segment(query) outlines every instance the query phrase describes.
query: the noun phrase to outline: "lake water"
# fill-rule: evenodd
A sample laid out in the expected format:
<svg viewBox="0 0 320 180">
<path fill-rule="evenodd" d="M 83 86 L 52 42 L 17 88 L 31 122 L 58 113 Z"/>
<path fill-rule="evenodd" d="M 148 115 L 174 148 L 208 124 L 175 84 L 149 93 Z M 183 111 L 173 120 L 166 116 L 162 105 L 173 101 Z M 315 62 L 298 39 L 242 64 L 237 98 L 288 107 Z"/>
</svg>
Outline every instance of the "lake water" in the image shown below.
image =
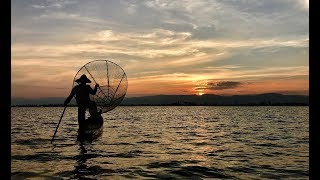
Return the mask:
<svg viewBox="0 0 320 180">
<path fill-rule="evenodd" d="M 81 143 L 76 141 L 77 131 L 77 109 L 73 107 L 67 107 L 53 144 L 49 144 L 64 107 L 12 107 L 11 112 L 12 119 L 11 174 L 11 179 L 76 179 L 80 178 L 97 179 L 190 179 L 280 179 L 309 179 L 309 107 L 252 107 L 235 106 L 189 107 L 184 106 L 154 107 L 147 106 L 127 107 L 121 106 L 104 115 L 104 131 L 101 137 L 91 142 Z"/>
</svg>

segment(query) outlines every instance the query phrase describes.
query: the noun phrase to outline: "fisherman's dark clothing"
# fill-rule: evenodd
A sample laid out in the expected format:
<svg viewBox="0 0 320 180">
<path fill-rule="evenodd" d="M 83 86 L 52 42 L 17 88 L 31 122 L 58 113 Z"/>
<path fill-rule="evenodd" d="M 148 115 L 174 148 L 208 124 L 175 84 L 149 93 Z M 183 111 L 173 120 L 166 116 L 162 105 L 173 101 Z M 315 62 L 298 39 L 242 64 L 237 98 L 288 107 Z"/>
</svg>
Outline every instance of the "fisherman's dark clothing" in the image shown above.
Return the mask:
<svg viewBox="0 0 320 180">
<path fill-rule="evenodd" d="M 89 94 L 95 95 L 97 91 L 97 87 L 96 86 L 93 90 L 89 85 L 83 84 L 78 84 L 80 85 L 76 85 L 72 90 L 68 98 L 66 99 L 65 104 L 69 103 L 73 96 L 75 95 L 76 103 L 77 101 L 78 111 L 78 118 L 79 130 L 82 130 L 85 119 L 85 114 L 86 110 L 89 106 L 90 98 L 89 99 Z"/>
</svg>

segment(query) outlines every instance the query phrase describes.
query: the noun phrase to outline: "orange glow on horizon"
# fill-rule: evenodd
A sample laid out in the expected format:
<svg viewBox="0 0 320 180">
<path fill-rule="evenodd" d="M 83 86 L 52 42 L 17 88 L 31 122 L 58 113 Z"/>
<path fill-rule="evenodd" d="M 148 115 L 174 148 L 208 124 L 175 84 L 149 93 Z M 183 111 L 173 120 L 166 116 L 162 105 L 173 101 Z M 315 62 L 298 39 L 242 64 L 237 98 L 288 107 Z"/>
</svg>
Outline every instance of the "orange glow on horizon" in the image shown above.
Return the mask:
<svg viewBox="0 0 320 180">
<path fill-rule="evenodd" d="M 198 92 L 197 95 L 199 96 L 201 96 L 205 93 L 201 92 Z"/>
<path fill-rule="evenodd" d="M 161 82 L 159 81 L 155 82 L 145 80 L 143 81 L 129 81 L 126 97 L 150 96 L 155 95 L 189 95 L 194 94 L 200 96 L 205 94 L 228 95 L 260 94 L 265 93 L 297 94 L 298 95 L 309 95 L 309 84 L 308 80 L 287 80 L 267 81 L 253 82 L 241 85 L 241 86 L 233 88 L 218 90 L 210 89 L 210 87 L 198 86 L 192 83 L 193 82 L 176 81 L 172 79 L 170 82 Z M 12 84 L 12 97 L 38 98 L 43 97 L 65 97 L 70 94 L 71 89 L 70 82 L 66 81 L 60 86 L 56 86 L 52 84 L 37 84 L 34 86 L 32 85 L 28 86 L 18 85 Z"/>
</svg>

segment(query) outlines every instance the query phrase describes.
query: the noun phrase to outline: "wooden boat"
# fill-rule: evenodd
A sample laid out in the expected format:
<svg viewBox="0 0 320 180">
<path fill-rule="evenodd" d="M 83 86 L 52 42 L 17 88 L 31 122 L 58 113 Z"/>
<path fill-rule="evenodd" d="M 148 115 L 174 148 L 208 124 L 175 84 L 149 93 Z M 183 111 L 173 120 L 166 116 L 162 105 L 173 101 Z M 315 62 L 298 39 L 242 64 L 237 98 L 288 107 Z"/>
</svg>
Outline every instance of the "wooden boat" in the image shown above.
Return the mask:
<svg viewBox="0 0 320 180">
<path fill-rule="evenodd" d="M 84 128 L 83 131 L 80 132 L 78 129 L 78 140 L 92 140 L 96 139 L 102 135 L 103 131 L 103 118 L 100 116 L 98 116 L 94 118 L 93 117 L 89 117 L 89 118 L 85 120 L 84 125 L 83 124 Z"/>
</svg>

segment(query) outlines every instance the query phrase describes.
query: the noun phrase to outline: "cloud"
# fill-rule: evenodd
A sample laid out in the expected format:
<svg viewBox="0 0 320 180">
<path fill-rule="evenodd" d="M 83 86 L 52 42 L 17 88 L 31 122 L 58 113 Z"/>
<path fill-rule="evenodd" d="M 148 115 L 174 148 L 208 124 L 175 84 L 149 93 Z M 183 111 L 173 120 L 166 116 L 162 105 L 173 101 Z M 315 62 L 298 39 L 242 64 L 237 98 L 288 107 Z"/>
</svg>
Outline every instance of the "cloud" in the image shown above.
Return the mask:
<svg viewBox="0 0 320 180">
<path fill-rule="evenodd" d="M 169 21 L 180 24 L 192 24 L 194 28 L 194 34 L 198 37 L 206 38 L 214 36 L 228 38 L 248 38 L 252 37 L 261 38 L 266 37 L 271 38 L 279 35 L 284 36 L 289 36 L 293 37 L 298 34 L 308 34 L 308 14 L 302 6 L 306 4 L 306 1 L 300 0 L 289 0 L 279 1 L 275 0 L 263 1 L 256 0 L 250 1 L 245 0 L 233 1 L 212 1 L 208 0 L 196 1 L 189 0 L 181 1 L 153 0 L 145 2 L 146 6 L 153 9 L 155 11 L 161 11 L 161 17 L 164 24 Z M 203 29 L 207 29 L 204 31 L 200 31 Z"/>
<path fill-rule="evenodd" d="M 194 88 L 197 90 L 218 90 L 233 89 L 238 87 L 242 85 L 243 84 L 242 82 L 230 81 L 219 81 L 215 82 L 207 82 L 206 86 L 202 87 L 200 87 Z"/>
<path fill-rule="evenodd" d="M 75 13 L 57 12 L 48 12 L 44 14 L 42 14 L 38 16 L 33 17 L 33 19 L 38 21 L 41 20 L 47 21 L 50 20 L 59 20 L 68 21 L 66 20 L 79 22 L 94 23 L 103 23 L 107 22 L 103 20 L 98 18 L 93 18 L 85 16 L 80 15 L 82 14 Z"/>
<path fill-rule="evenodd" d="M 210 82 L 206 85 L 208 85 L 208 89 L 217 90 L 229 89 L 236 88 L 242 84 L 241 82 L 227 81 L 221 81 L 219 82 Z"/>
<path fill-rule="evenodd" d="M 66 8 L 64 7 L 70 4 L 75 4 L 79 2 L 75 0 L 47 0 L 42 2 L 40 3 L 42 4 L 32 4 L 31 7 L 37 9 L 57 9 Z"/>
<path fill-rule="evenodd" d="M 267 67 L 259 69 L 247 70 L 243 70 L 237 71 L 233 73 L 231 71 L 230 75 L 234 78 L 251 80 L 264 79 L 272 79 L 276 78 L 280 79 L 289 77 L 300 76 L 308 76 L 309 74 L 309 67 L 307 66 L 293 66 L 291 67 Z"/>
<path fill-rule="evenodd" d="M 301 78 L 303 79 L 295 78 L 289 79 L 284 79 L 278 78 L 280 79 L 263 79 L 259 81 L 218 81 L 206 80 L 198 81 L 196 85 L 194 85 L 194 93 L 204 93 L 211 94 L 209 93 L 224 95 L 249 94 L 272 93 L 295 94 L 308 95 L 309 85 L 308 78 Z"/>
<path fill-rule="evenodd" d="M 47 6 L 39 5 L 35 4 L 37 5 L 31 5 L 33 8 L 38 9 L 45 9 L 46 7 Z"/>
<path fill-rule="evenodd" d="M 231 50 L 234 54 L 235 53 L 234 49 L 255 48 L 264 48 L 271 47 L 275 48 L 280 47 L 308 47 L 308 38 L 294 39 L 259 39 L 237 40 L 221 40 L 217 39 L 199 40 L 192 39 L 192 34 L 189 32 L 176 32 L 163 29 L 155 29 L 142 33 L 123 33 L 107 30 L 99 31 L 93 34 L 78 40 L 77 44 L 73 43 L 38 45 L 15 43 L 12 47 L 14 53 L 13 56 L 19 58 L 60 57 L 71 55 L 82 56 L 86 53 L 90 56 L 93 54 L 99 55 L 103 54 L 107 56 L 114 54 L 130 56 L 134 59 L 157 59 L 162 58 L 164 59 L 175 58 L 175 62 L 171 64 L 182 64 L 189 61 L 189 58 L 194 64 L 200 58 L 212 61 L 215 59 L 222 59 L 230 55 Z"/>
<path fill-rule="evenodd" d="M 137 10 L 136 9 L 136 5 L 134 4 L 130 4 L 127 8 L 127 12 L 130 16 L 131 15 L 135 14 Z"/>
</svg>

